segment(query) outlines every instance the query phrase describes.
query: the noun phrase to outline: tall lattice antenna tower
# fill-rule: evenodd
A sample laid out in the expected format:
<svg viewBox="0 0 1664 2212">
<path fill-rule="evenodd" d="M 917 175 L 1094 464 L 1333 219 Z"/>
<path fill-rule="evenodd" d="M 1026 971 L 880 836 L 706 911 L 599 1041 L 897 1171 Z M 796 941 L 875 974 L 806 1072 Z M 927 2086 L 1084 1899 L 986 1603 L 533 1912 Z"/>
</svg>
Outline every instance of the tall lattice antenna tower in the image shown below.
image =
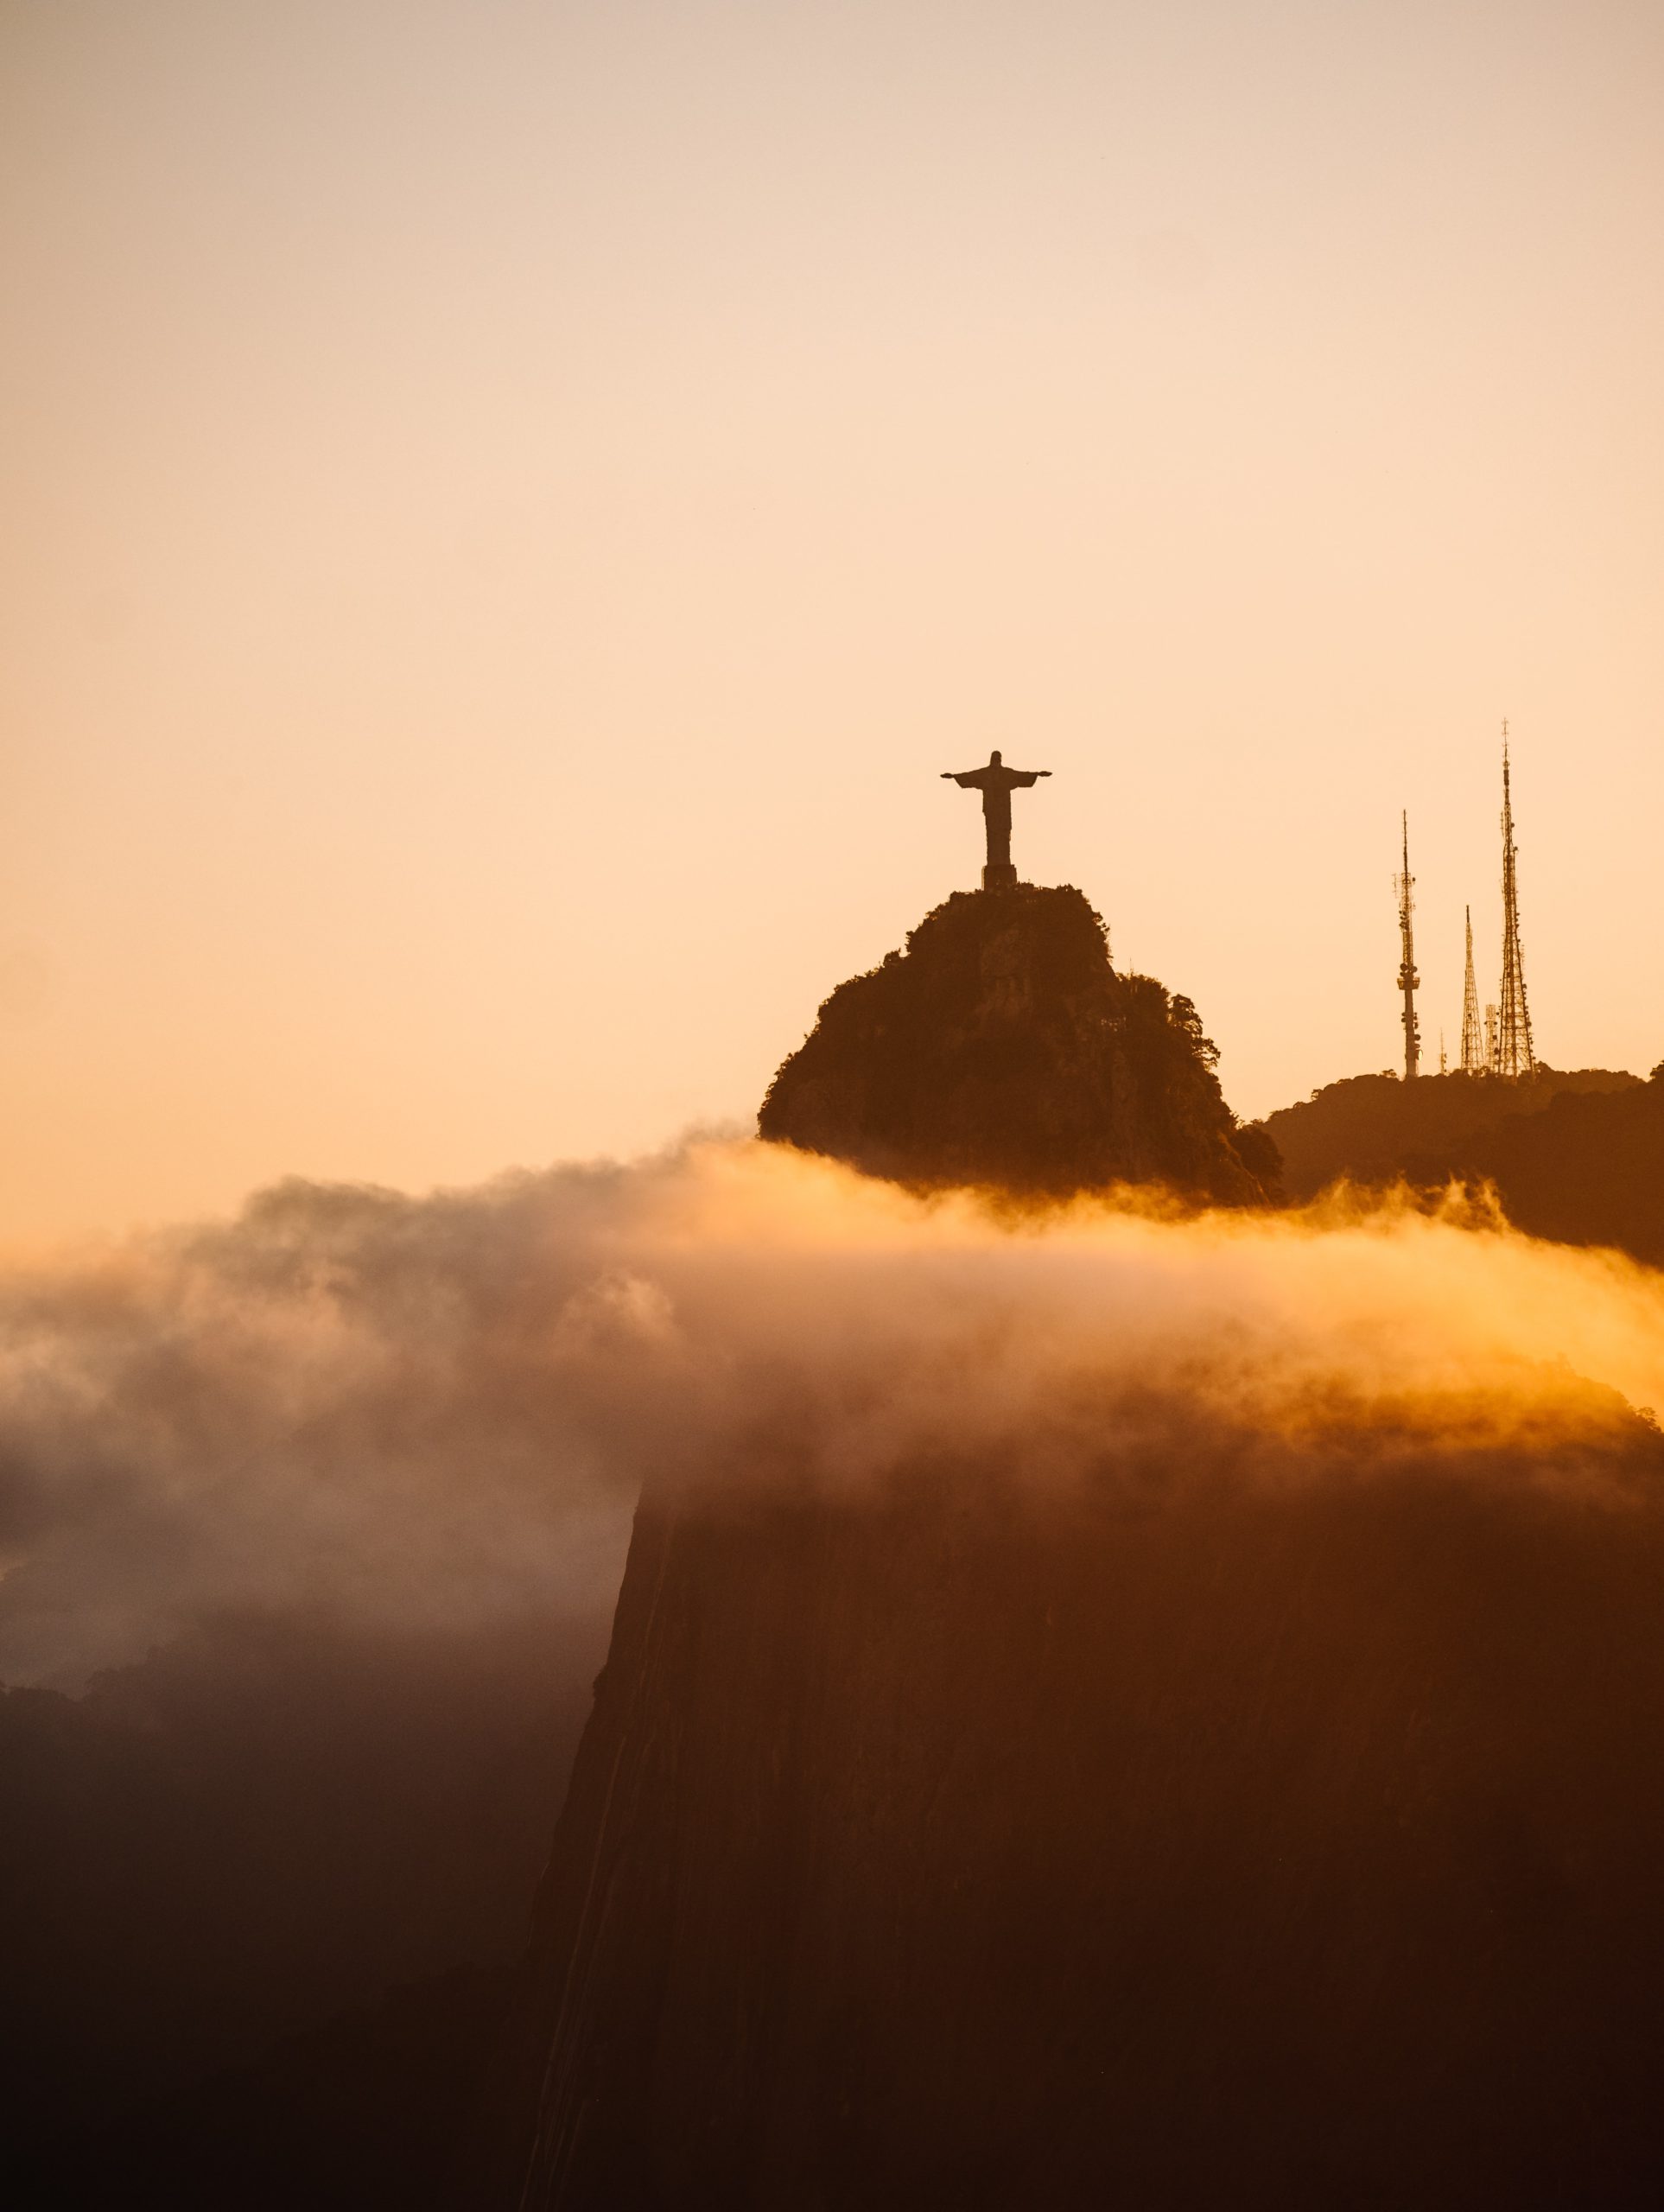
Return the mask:
<svg viewBox="0 0 1664 2212">
<path fill-rule="evenodd" d="M 1527 998 L 1517 896 L 1517 855 L 1514 836 L 1507 723 L 1503 724 L 1503 800 L 1502 815 L 1503 921 L 1502 968 L 1495 1065 L 1496 1073 L 1513 1081 L 1531 1076 L 1536 1066 Z"/>
<path fill-rule="evenodd" d="M 1407 813 L 1402 817 L 1403 842 L 1401 871 L 1394 880 L 1398 899 L 1402 957 L 1397 981 L 1403 995 L 1402 1023 L 1405 1034 L 1405 1081 L 1417 1077 L 1420 1048 L 1414 994 L 1419 982 L 1415 966 L 1413 934 L 1413 884 L 1407 857 Z"/>
<path fill-rule="evenodd" d="M 1484 1043 L 1474 963 L 1470 906 L 1464 909 L 1466 933 L 1466 957 L 1459 1065 L 1463 1073 L 1476 1074 L 1488 1071 L 1489 1063 Z"/>
</svg>

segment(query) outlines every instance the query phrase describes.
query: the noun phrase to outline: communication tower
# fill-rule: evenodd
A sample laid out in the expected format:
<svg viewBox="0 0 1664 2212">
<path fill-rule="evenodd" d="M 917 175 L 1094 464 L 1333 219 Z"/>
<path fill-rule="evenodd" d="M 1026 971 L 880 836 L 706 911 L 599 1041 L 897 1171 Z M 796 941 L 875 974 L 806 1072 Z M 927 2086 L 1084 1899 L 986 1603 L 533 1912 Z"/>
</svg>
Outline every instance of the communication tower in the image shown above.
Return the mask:
<svg viewBox="0 0 1664 2212">
<path fill-rule="evenodd" d="M 1496 1073 L 1512 1081 L 1531 1077 L 1536 1066 L 1527 998 L 1517 896 L 1517 855 L 1514 837 L 1507 723 L 1503 724 L 1503 800 L 1502 811 L 1503 921 L 1502 969 L 1494 1069 Z"/>
<path fill-rule="evenodd" d="M 1407 812 L 1402 817 L 1403 839 L 1401 871 L 1394 880 L 1398 899 L 1402 957 L 1397 980 L 1403 996 L 1402 1022 L 1405 1036 L 1405 1081 L 1417 1077 L 1420 1049 L 1414 995 L 1419 981 L 1415 967 L 1413 934 L 1413 884 L 1407 857 Z"/>
<path fill-rule="evenodd" d="M 1476 1074 L 1489 1071 L 1490 1057 L 1484 1042 L 1476 980 L 1470 906 L 1465 908 L 1466 957 L 1459 1065 L 1463 1073 Z"/>
</svg>

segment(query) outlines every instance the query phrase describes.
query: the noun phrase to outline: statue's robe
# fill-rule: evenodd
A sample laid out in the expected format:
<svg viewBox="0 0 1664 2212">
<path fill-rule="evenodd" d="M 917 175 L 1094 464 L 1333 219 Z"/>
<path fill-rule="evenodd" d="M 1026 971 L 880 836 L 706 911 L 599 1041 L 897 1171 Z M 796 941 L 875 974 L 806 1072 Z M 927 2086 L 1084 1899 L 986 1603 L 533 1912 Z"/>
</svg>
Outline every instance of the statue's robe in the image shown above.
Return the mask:
<svg viewBox="0 0 1664 2212">
<path fill-rule="evenodd" d="M 1040 772 L 1019 772 L 1000 765 L 989 764 L 972 771 L 954 773 L 953 779 L 961 786 L 978 789 L 981 792 L 987 833 L 987 856 L 989 866 L 1010 866 L 1011 791 L 1034 785 Z"/>
</svg>

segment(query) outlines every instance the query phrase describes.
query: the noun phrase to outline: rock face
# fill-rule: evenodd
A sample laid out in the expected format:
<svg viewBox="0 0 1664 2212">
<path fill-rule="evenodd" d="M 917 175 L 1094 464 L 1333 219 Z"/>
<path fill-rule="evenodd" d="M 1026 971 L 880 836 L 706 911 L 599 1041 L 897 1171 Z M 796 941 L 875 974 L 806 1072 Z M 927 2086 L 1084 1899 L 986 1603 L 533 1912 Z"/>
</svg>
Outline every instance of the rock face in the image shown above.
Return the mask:
<svg viewBox="0 0 1664 2212">
<path fill-rule="evenodd" d="M 759 1116 L 761 1135 L 847 1160 L 869 1173 L 915 1185 L 991 1186 L 1026 1196 L 1061 1197 L 1121 1182 L 1159 1182 L 1221 1204 L 1259 1203 L 1275 1192 L 1278 1160 L 1263 1132 L 1241 1128 L 1223 1101 L 1213 1065 L 1216 1057 L 1190 1002 L 1147 977 L 1119 975 L 1111 966 L 1102 922 L 1077 890 L 1021 886 L 1007 891 L 956 893 L 912 931 L 905 950 L 841 986 L 821 1007 L 816 1030 L 778 1071 Z"/>
<path fill-rule="evenodd" d="M 756 1502 L 679 1516 L 664 1500 L 644 1503 L 591 1728 L 581 1751 L 538 1916 L 545 2075 L 524 2205 L 587 2212 L 832 2212 L 832 2208 L 1232 2208 L 1644 2206 L 1664 2187 L 1654 2056 L 1664 2037 L 1664 1766 L 1661 1446 L 1638 1433 L 1629 1505 L 1612 1514 L 1513 1478 L 1464 1484 L 1425 1467 L 1257 1495 L 1223 1479 L 1044 1505 L 969 1469 L 856 1506 Z"/>
</svg>

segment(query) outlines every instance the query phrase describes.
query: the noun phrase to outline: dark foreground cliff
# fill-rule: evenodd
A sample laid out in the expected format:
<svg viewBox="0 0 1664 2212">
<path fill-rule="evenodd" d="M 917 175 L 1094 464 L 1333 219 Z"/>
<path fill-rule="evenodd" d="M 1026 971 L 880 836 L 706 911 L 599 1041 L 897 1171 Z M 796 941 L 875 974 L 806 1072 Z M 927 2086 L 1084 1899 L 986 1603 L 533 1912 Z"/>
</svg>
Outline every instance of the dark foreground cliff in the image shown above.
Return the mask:
<svg viewBox="0 0 1664 2212">
<path fill-rule="evenodd" d="M 1164 1183 L 1182 1192 L 1229 1205 L 1260 1202 L 1276 1189 L 1278 1158 L 1262 1130 L 1240 1126 L 1221 1096 L 1213 1048 L 1191 1002 L 1148 977 L 1120 974 L 1111 966 L 1102 924 L 1078 890 L 1024 885 L 1007 891 L 956 893 L 927 917 L 879 968 L 842 984 L 820 1008 L 816 1027 L 778 1072 L 759 1113 L 759 1133 L 917 1186 L 988 1186 L 1027 1197 L 1059 1198 L 1119 1183 Z"/>
<path fill-rule="evenodd" d="M 643 1505 L 609 1656 L 559 1833 L 537 1925 L 545 2075 L 524 2203 L 597 2212 L 1054 2208 L 1642 2207 L 1664 2189 L 1657 2070 L 1664 2046 L 1664 1471 L 1659 1440 L 1638 1422 L 1612 1446 L 1613 1496 L 1592 1505 L 1578 1467 L 1474 1461 L 1466 1470 L 1362 1454 L 1318 1482 L 1242 1483 L 1217 1441 L 1061 1501 L 962 1466 L 863 1504 Z"/>
</svg>

